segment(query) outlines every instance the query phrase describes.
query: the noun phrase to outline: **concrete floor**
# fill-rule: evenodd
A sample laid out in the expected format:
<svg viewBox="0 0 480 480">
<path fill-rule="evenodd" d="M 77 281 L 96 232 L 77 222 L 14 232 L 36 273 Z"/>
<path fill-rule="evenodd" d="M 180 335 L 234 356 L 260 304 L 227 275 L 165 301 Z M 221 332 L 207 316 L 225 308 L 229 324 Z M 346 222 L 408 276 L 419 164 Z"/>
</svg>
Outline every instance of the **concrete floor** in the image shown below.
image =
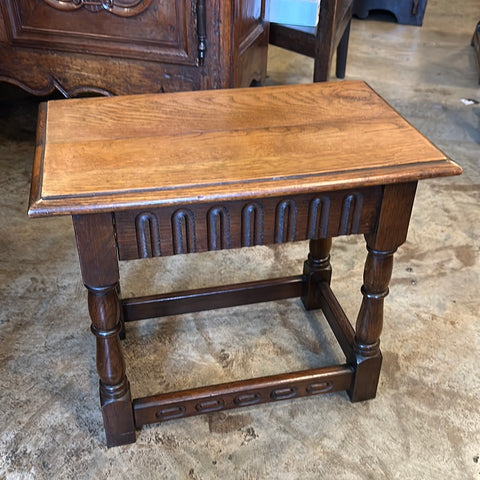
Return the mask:
<svg viewBox="0 0 480 480">
<path fill-rule="evenodd" d="M 480 104 L 466 105 L 461 99 L 480 100 L 477 68 L 469 42 L 480 13 L 479 0 L 429 0 L 423 28 L 370 20 L 353 22 L 347 72 L 348 79 L 364 79 L 412 123 L 465 169 L 461 177 L 424 181 L 419 188 L 408 239 L 398 252 L 386 308 L 382 348 L 385 360 L 376 400 L 352 405 L 342 393 L 181 420 L 141 429 L 136 444 L 107 450 L 97 396 L 94 341 L 90 331 L 84 291 L 80 279 L 70 218 L 29 220 L 26 214 L 34 140 L 35 103 L 21 95 L 14 103 L 3 97 L 0 101 L 0 180 L 2 188 L 0 251 L 0 479 L 102 479 L 106 478 L 173 479 L 480 479 L 479 355 L 480 195 Z M 328 330 L 318 341 L 314 339 L 325 323 L 320 313 L 305 314 L 296 300 L 184 316 L 176 321 L 151 321 L 128 325 L 125 349 L 134 397 L 167 389 L 319 365 L 339 356 Z M 217 255 L 214 264 L 206 254 L 194 259 L 184 256 L 146 263 L 146 272 L 136 263 L 122 269 L 126 294 L 133 293 L 144 276 L 161 287 L 183 285 L 188 271 L 190 284 L 225 282 L 301 270 L 306 243 Z M 362 238 L 352 237 L 334 242 L 333 258 L 334 272 L 333 286 L 351 319 L 356 315 L 365 252 Z M 271 48 L 268 83 L 307 82 L 311 79 L 312 60 Z"/>
</svg>

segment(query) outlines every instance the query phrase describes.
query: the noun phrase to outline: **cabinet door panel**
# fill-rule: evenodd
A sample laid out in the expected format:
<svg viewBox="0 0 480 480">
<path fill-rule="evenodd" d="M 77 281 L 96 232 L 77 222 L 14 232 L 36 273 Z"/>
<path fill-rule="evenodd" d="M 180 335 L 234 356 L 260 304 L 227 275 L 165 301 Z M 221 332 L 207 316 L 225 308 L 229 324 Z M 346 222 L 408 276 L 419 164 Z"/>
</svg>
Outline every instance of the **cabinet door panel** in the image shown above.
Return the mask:
<svg viewBox="0 0 480 480">
<path fill-rule="evenodd" d="M 248 86 L 253 79 L 260 82 L 264 81 L 265 71 L 265 61 L 267 53 L 268 41 L 268 23 L 265 22 L 265 0 L 236 0 L 235 32 L 236 37 L 234 41 L 235 48 L 234 54 L 236 69 L 233 80 L 236 85 Z"/>
<path fill-rule="evenodd" d="M 85 53 L 132 58 L 189 65 L 195 65 L 197 61 L 197 39 L 195 11 L 190 0 L 91 0 L 87 1 L 81 0 L 5 0 L 3 6 L 7 32 L 13 45 Z"/>
<path fill-rule="evenodd" d="M 234 31 L 236 36 L 235 43 L 241 53 L 244 50 L 255 41 L 258 37 L 264 33 L 265 4 L 265 0 L 235 0 L 235 27 Z"/>
</svg>

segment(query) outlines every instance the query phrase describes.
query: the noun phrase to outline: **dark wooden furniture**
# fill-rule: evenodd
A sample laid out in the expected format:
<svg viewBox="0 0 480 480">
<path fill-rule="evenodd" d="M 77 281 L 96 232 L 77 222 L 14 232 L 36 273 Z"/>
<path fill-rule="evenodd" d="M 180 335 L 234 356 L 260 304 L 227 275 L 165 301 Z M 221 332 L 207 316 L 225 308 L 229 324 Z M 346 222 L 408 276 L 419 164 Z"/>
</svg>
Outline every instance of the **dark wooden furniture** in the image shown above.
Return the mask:
<svg viewBox="0 0 480 480">
<path fill-rule="evenodd" d="M 67 97 L 93 93 L 106 95 L 127 94 L 249 86 L 253 81 L 262 82 L 265 76 L 268 42 L 268 25 L 265 21 L 265 0 L 1 0 L 0 5 L 0 81 L 12 83 L 35 95 L 46 95 L 57 90 Z"/>
<path fill-rule="evenodd" d="M 339 79 L 345 77 L 351 19 L 352 15 L 353 0 L 322 0 L 320 4 L 319 15 L 317 27 L 307 27 L 270 23 L 269 43 L 288 50 L 314 58 L 314 82 L 327 81 L 329 77 L 333 58 L 336 51 L 336 75 Z"/>
<path fill-rule="evenodd" d="M 88 293 L 88 305 L 97 346 L 97 368 L 100 380 L 100 396 L 108 446 L 135 442 L 135 427 L 181 417 L 309 395 L 346 390 L 353 402 L 375 397 L 381 362 L 379 342 L 383 319 L 383 304 L 392 270 L 394 252 L 405 240 L 418 179 L 458 174 L 462 171 L 362 82 L 337 82 L 250 89 L 239 89 L 52 101 L 41 108 L 29 211 L 31 217 L 72 214 L 82 274 Z M 119 337 L 124 322 L 290 297 L 302 297 L 306 309 L 322 309 L 346 357 L 344 364 L 132 399 Z M 291 277 L 135 298 L 120 299 L 118 259 L 123 260 L 296 241 L 310 239 L 310 251 L 302 273 Z M 362 290 L 363 296 L 355 327 L 350 324 L 330 287 L 331 268 L 329 257 L 332 236 L 364 234 L 368 249 Z"/>
<path fill-rule="evenodd" d="M 473 35 L 471 45 L 473 46 L 475 53 L 479 74 L 479 84 L 480 82 L 480 21 L 477 25 Z"/>
<path fill-rule="evenodd" d="M 353 13 L 356 16 L 363 19 L 367 17 L 372 10 L 383 10 L 392 13 L 395 17 L 398 23 L 403 24 L 422 26 L 427 3 L 427 0 L 354 0 Z"/>
</svg>

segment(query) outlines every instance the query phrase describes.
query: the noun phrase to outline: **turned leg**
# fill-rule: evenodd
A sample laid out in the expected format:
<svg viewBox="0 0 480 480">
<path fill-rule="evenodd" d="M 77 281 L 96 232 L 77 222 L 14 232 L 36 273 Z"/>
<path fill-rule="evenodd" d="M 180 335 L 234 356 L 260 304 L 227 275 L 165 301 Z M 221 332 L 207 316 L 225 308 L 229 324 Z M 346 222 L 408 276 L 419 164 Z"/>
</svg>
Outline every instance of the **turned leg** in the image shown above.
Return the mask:
<svg viewBox="0 0 480 480">
<path fill-rule="evenodd" d="M 304 263 L 304 269 L 303 273 L 305 277 L 305 292 L 302 296 L 302 300 L 306 309 L 308 310 L 320 308 L 320 304 L 316 300 L 315 292 L 318 282 L 326 282 L 330 284 L 332 272 L 330 261 L 330 253 L 332 242 L 332 238 L 326 238 L 324 239 L 318 239 L 310 240 L 309 247 L 309 254 L 307 259 Z"/>
<path fill-rule="evenodd" d="M 355 331 L 354 351 L 356 360 L 354 381 L 348 393 L 352 401 L 360 401 L 375 398 L 378 383 L 382 360 L 380 349 L 380 336 L 383 326 L 383 315 L 384 299 L 388 294 L 388 289 L 393 267 L 393 256 L 398 247 L 405 242 L 416 189 L 416 182 L 411 183 L 390 185 L 384 187 L 383 199 L 375 232 L 366 236 L 368 254 L 365 265 L 362 290 L 363 300 L 358 314 Z"/>
<path fill-rule="evenodd" d="M 91 329 L 96 338 L 96 361 L 99 378 L 99 387 L 100 399 L 108 447 L 135 442 L 135 431 L 133 422 L 132 405 L 129 384 L 125 372 L 125 364 L 121 348 L 119 333 L 123 330 L 119 315 L 119 306 L 117 290 L 117 285 L 95 288 L 87 285 L 89 311 L 92 322 Z"/>
<path fill-rule="evenodd" d="M 368 252 L 364 273 L 364 282 L 362 288 L 363 299 L 357 319 L 355 333 L 356 374 L 354 385 L 349 393 L 352 401 L 360 401 L 375 397 L 378 383 L 382 360 L 380 349 L 380 336 L 383 326 L 383 315 L 384 299 L 388 294 L 388 286 L 391 276 L 393 265 L 393 258 L 394 250 L 386 251 L 377 251 L 367 246 Z"/>
<path fill-rule="evenodd" d="M 119 331 L 119 336 L 120 340 L 125 340 L 126 336 L 126 333 L 125 324 L 123 311 L 120 305 L 121 292 L 120 285 L 118 282 L 116 288 L 117 296 L 117 300 L 119 304 L 120 308 L 119 309 L 119 319 L 121 326 L 120 333 Z"/>
<path fill-rule="evenodd" d="M 114 228 L 111 214 L 101 214 L 79 215 L 73 217 L 79 257 L 83 280 L 88 292 L 88 301 L 89 311 L 92 322 L 91 330 L 96 337 L 96 362 L 99 379 L 100 399 L 108 447 L 135 442 L 135 430 L 132 403 L 128 380 L 125 373 L 125 364 L 120 342 L 120 334 L 123 325 L 120 318 L 119 289 L 119 273 Z"/>
</svg>

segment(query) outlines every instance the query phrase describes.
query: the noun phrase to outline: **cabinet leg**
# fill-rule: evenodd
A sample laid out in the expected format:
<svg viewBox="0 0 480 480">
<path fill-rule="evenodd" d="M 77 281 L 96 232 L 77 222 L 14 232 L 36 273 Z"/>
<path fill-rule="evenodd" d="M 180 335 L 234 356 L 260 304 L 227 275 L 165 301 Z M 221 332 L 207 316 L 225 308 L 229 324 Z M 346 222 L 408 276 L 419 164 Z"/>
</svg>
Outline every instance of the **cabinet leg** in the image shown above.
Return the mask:
<svg viewBox="0 0 480 480">
<path fill-rule="evenodd" d="M 332 238 L 318 239 L 310 240 L 309 247 L 310 252 L 307 259 L 304 263 L 304 268 L 303 273 L 306 277 L 305 284 L 305 291 L 302 299 L 304 306 L 308 310 L 321 308 L 316 299 L 315 290 L 318 282 L 326 282 L 330 284 L 332 272 L 330 261 L 330 252 L 332 244 Z"/>
</svg>

